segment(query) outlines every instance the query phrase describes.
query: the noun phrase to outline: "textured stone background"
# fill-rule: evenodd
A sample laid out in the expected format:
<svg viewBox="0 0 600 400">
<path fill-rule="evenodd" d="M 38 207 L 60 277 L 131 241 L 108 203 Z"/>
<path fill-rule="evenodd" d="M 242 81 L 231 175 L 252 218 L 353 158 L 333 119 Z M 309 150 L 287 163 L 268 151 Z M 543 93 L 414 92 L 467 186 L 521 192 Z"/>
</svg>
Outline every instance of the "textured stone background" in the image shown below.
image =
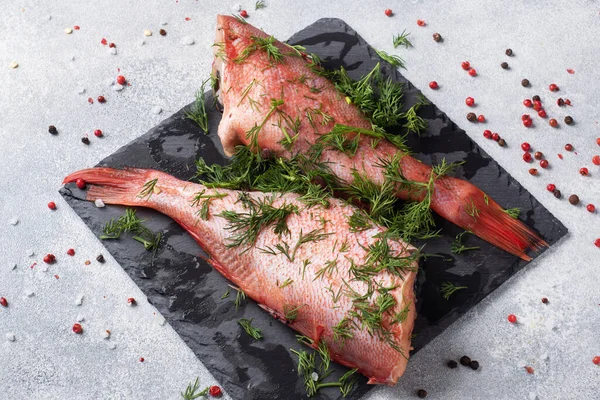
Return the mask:
<svg viewBox="0 0 600 400">
<path fill-rule="evenodd" d="M 0 26 L 0 295 L 9 299 L 10 307 L 0 309 L 0 395 L 1 399 L 46 398 L 174 399 L 196 375 L 206 385 L 215 383 L 198 360 L 169 326 L 161 326 L 157 315 L 119 265 L 109 256 L 105 264 L 82 264 L 104 250 L 102 245 L 57 194 L 63 176 L 74 170 L 91 166 L 189 102 L 209 72 L 216 13 L 230 13 L 237 2 L 197 1 L 90 2 L 76 1 L 41 4 L 35 1 L 3 2 Z M 427 388 L 430 398 L 502 398 L 513 399 L 594 398 L 600 388 L 600 369 L 590 362 L 600 351 L 600 261 L 593 240 L 600 236 L 597 215 L 555 199 L 544 188 L 553 181 L 564 194 L 577 193 L 584 203 L 600 203 L 600 171 L 589 159 L 600 151 L 594 139 L 600 136 L 598 122 L 600 5 L 597 1 L 558 2 L 434 1 L 293 2 L 266 0 L 268 8 L 254 12 L 254 0 L 241 3 L 250 13 L 250 22 L 283 39 L 322 17 L 341 17 L 374 46 L 402 56 L 407 61 L 405 75 L 455 121 L 464 121 L 466 96 L 473 96 L 489 122 L 484 127 L 463 123 L 469 134 L 567 226 L 571 233 L 414 357 L 405 376 L 396 388 L 377 388 L 368 395 L 369 400 L 412 397 L 417 388 Z M 543 97 L 548 113 L 562 120 L 567 111 L 577 121 L 576 125 L 553 130 L 535 116 L 535 129 L 524 129 L 520 122 L 523 98 L 536 94 Z M 536 178 L 529 175 L 518 146 L 524 139 L 546 154 L 552 167 Z M 481 362 L 480 370 L 448 370 L 440 360 L 467 354 Z M 407 28 L 415 48 L 393 50 L 390 38 Z M 498 132 L 510 143 L 506 150 L 480 136 L 485 127 Z M 110 86 L 119 68 L 133 85 L 117 93 Z M 51 251 L 60 259 L 46 270 L 28 267 Z M 78 139 L 99 127 L 107 136 L 85 147 Z M 77 337 L 69 331 L 78 316 L 84 317 L 85 334 Z M 471 79 L 458 65 L 468 58 L 480 75 Z M 574 107 L 560 110 L 552 100 L 560 96 L 570 98 Z M 87 98 L 104 94 L 108 103 L 88 105 Z M 116 56 L 100 43 L 101 37 L 117 44 Z M 130 295 L 139 299 L 138 308 L 128 308 L 125 301 Z M 518 315 L 520 324 L 513 326 L 505 321 L 510 312 Z M 427 89 L 427 82 L 436 79 L 441 87 L 436 93 Z M 54 138 L 46 132 L 48 125 L 55 124 L 61 133 Z M 437 44 L 430 37 L 435 31 L 444 35 L 445 43 Z M 577 172 L 582 165 L 590 168 L 591 176 L 582 178 Z M 554 81 L 562 90 L 551 95 L 546 88 Z M 578 155 L 562 150 L 566 142 L 573 143 Z M 76 24 L 82 28 L 67 36 L 63 30 Z M 533 84 L 528 90 L 518 84 L 526 76 Z M 51 213 L 45 204 L 56 200 L 59 209 Z M 107 328 L 114 333 L 108 342 L 100 334 Z M 69 246 L 78 250 L 74 258 L 64 255 Z M 14 343 L 4 339 L 7 331 L 17 335 Z M 384 17 L 384 8 L 393 8 L 394 18 Z M 504 56 L 506 46 L 515 50 L 512 59 Z M 501 70 L 498 63 L 507 60 L 512 69 Z M 526 364 L 535 368 L 534 376 L 523 372 Z M 82 307 L 74 305 L 77 295 L 84 295 Z M 193 46 L 182 44 L 186 36 L 196 40 Z M 424 19 L 429 24 L 421 29 L 414 21 Z M 154 36 L 143 37 L 143 29 L 153 30 Z M 539 301 L 544 295 L 551 300 L 547 307 Z M 161 27 L 168 31 L 166 38 L 157 34 Z M 18 69 L 8 68 L 11 61 L 19 62 Z M 152 112 L 157 105 L 163 109 L 161 115 Z"/>
</svg>

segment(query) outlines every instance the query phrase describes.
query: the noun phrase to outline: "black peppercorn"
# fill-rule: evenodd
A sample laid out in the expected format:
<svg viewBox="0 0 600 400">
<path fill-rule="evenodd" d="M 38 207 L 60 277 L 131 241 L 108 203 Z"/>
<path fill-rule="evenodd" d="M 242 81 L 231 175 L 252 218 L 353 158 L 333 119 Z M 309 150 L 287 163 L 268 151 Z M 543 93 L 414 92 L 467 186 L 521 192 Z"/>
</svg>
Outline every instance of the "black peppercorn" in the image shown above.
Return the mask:
<svg viewBox="0 0 600 400">
<path fill-rule="evenodd" d="M 513 54 L 513 53 L 512 49 L 508 48 L 507 50 L 506 48 L 505 54 L 508 56 L 512 56 Z"/>
<path fill-rule="evenodd" d="M 455 360 L 450 360 L 447 362 L 447 366 L 452 369 L 457 368 L 458 364 Z"/>
<path fill-rule="evenodd" d="M 509 66 L 507 62 L 503 62 L 499 65 L 501 65 L 501 68 L 506 69 L 508 69 Z"/>
<path fill-rule="evenodd" d="M 542 303 L 546 304 L 550 303 L 549 302 L 548 298 L 545 297 L 541 299 Z"/>
<path fill-rule="evenodd" d="M 419 389 L 417 392 L 417 396 L 420 398 L 426 398 L 427 394 L 427 392 L 423 389 Z"/>
<path fill-rule="evenodd" d="M 50 134 L 54 135 L 58 134 L 57 128 L 53 125 L 50 125 L 48 131 Z"/>
<path fill-rule="evenodd" d="M 471 360 L 468 356 L 462 356 L 459 361 L 460 361 L 460 364 L 464 366 L 468 366 L 470 364 Z"/>
<path fill-rule="evenodd" d="M 471 112 L 472 113 L 468 113 L 466 117 L 468 121 L 472 122 L 476 122 L 477 121 L 477 117 L 476 114 Z"/>
<path fill-rule="evenodd" d="M 561 198 L 561 194 L 560 190 L 555 190 L 553 193 L 555 197 L 560 199 Z"/>
<path fill-rule="evenodd" d="M 564 122 L 568 125 L 572 125 L 573 123 L 574 122 L 572 117 L 571 116 L 567 116 L 564 118 Z"/>
<path fill-rule="evenodd" d="M 523 79 L 521 82 L 521 83 L 523 87 L 527 87 L 531 84 L 530 83 L 528 79 Z"/>
<path fill-rule="evenodd" d="M 565 103 L 563 99 L 561 98 L 560 97 L 557 101 L 557 105 L 560 106 L 564 106 Z"/>
<path fill-rule="evenodd" d="M 474 360 L 469 363 L 469 367 L 474 370 L 477 370 L 479 367 L 479 362 Z"/>
<path fill-rule="evenodd" d="M 102 254 L 101 254 L 97 256 L 96 259 L 98 262 L 103 263 L 105 262 L 105 260 Z"/>
<path fill-rule="evenodd" d="M 88 137 L 82 137 L 81 140 L 81 142 L 85 144 L 85 145 L 89 145 L 90 143 L 90 141 Z"/>
<path fill-rule="evenodd" d="M 166 36 L 167 32 L 165 31 L 167 30 L 161 29 L 160 28 L 159 33 L 161 36 Z"/>
<path fill-rule="evenodd" d="M 579 197 L 575 194 L 574 194 L 570 196 L 569 197 L 568 201 L 569 199 L 570 204 L 574 205 L 578 205 L 579 203 Z"/>
<path fill-rule="evenodd" d="M 443 40 L 441 35 L 438 33 L 434 33 L 433 36 L 433 40 L 436 42 L 441 42 Z"/>
<path fill-rule="evenodd" d="M 505 140 L 501 138 L 501 139 L 498 140 L 498 145 L 502 147 L 505 147 L 506 146 L 506 142 Z"/>
<path fill-rule="evenodd" d="M 543 157 L 543 153 L 538 151 L 534 153 L 534 158 L 537 160 L 541 160 Z"/>
<path fill-rule="evenodd" d="M 539 95 L 534 95 L 532 98 L 533 101 L 540 101 L 541 99 Z"/>
</svg>

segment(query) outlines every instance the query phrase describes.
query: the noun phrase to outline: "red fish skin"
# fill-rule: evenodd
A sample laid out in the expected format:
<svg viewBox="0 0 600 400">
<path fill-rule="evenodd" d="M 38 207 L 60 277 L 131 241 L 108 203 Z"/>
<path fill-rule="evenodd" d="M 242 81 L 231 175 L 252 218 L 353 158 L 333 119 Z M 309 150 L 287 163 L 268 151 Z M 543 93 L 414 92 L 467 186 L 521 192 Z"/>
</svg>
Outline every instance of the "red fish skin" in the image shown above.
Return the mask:
<svg viewBox="0 0 600 400">
<path fill-rule="evenodd" d="M 242 62 L 236 62 L 245 49 L 253 44 L 253 37 L 267 38 L 267 34 L 249 24 L 245 24 L 232 17 L 219 15 L 217 21 L 216 44 L 213 71 L 220 79 L 219 100 L 225 108 L 218 132 L 226 154 L 232 155 L 237 145 L 252 145 L 247 133 L 255 126 L 265 122 L 258 136 L 258 145 L 261 150 L 268 150 L 272 155 L 289 158 L 297 154 L 306 154 L 320 136 L 331 131 L 336 123 L 371 130 L 371 124 L 356 106 L 348 103 L 329 80 L 311 71 L 305 58 L 296 56 L 295 50 L 280 42 L 274 43 L 284 55 L 284 63 L 276 63 L 263 51 L 254 51 Z M 449 176 L 443 176 L 436 179 L 430 206 L 439 215 L 495 245 L 526 260 L 532 259 L 525 252 L 530 249 L 537 250 L 548 245 L 525 225 L 507 215 L 495 201 L 469 182 Z M 343 182 L 350 183 L 354 180 L 353 172 L 357 171 L 379 185 L 384 181 L 384 169 L 377 166 L 378 160 L 390 160 L 397 154 L 402 154 L 399 165 L 402 173 L 408 180 L 425 183 L 430 180 L 432 168 L 408 155 L 400 153 L 398 148 L 383 138 L 374 149 L 370 138 L 362 137 L 356 155 L 351 156 L 334 149 L 325 149 L 319 161 L 327 163 L 332 172 Z M 281 114 L 300 119 L 299 136 L 289 151 L 280 143 L 285 137 L 280 125 L 286 126 Z M 425 191 L 408 191 L 397 186 L 397 196 L 403 199 L 421 201 Z M 271 99 L 280 99 L 284 101 L 270 116 Z M 310 110 L 320 110 L 332 118 L 328 120 Z M 307 111 L 312 114 L 313 124 L 307 116 Z"/>
<path fill-rule="evenodd" d="M 367 247 L 379 240 L 375 237 L 384 232 L 384 228 L 376 226 L 361 232 L 351 232 L 347 219 L 357 208 L 337 199 L 331 199 L 329 208 L 318 205 L 309 208 L 298 200 L 299 195 L 249 192 L 249 196 L 256 201 L 273 198 L 273 207 L 291 204 L 298 206 L 298 213 L 289 215 L 286 220 L 291 235 L 279 237 L 269 226 L 260 232 L 253 247 L 227 247 L 232 232 L 228 230 L 229 222 L 218 214 L 226 210 L 241 213 L 249 211 L 238 199 L 239 191 L 220 189 L 210 189 L 200 185 L 182 181 L 160 171 L 135 169 L 117 170 L 106 168 L 93 168 L 76 172 L 65 178 L 65 182 L 72 182 L 81 177 L 88 183 L 87 200 L 91 201 L 100 198 L 107 204 L 117 204 L 152 208 L 171 217 L 187 230 L 210 256 L 211 264 L 255 301 L 285 322 L 286 307 L 299 307 L 297 319 L 287 322 L 290 327 L 317 342 L 321 340 L 327 344 L 333 360 L 351 368 L 356 368 L 369 378 L 369 383 L 395 384 L 406 368 L 410 349 L 410 339 L 416 314 L 414 288 L 414 283 L 418 266 L 416 261 L 400 276 L 383 271 L 372 278 L 384 287 L 397 287 L 390 291 L 397 304 L 389 311 L 393 316 L 406 308 L 408 312 L 402 323 L 392 324 L 390 315 L 384 314 L 384 326 L 391 332 L 394 341 L 401 351 L 396 350 L 383 340 L 363 329 L 353 329 L 354 336 L 344 341 L 333 339 L 333 328 L 352 307 L 351 298 L 342 294 L 335 303 L 332 294 L 346 289 L 345 282 L 356 292 L 362 294 L 367 293 L 367 283 L 353 279 L 350 270 L 352 259 L 360 266 L 368 255 Z M 264 253 L 264 249 L 285 241 L 291 245 L 297 242 L 301 231 L 305 233 L 319 229 L 329 235 L 318 241 L 306 243 L 299 247 L 292 262 L 284 254 L 273 255 Z M 196 194 L 203 191 L 207 194 L 226 194 L 224 198 L 215 198 L 210 201 L 208 219 L 203 221 L 197 214 L 199 207 L 191 205 Z M 417 250 L 403 241 L 389 241 L 392 254 L 407 256 Z M 143 197 L 139 195 L 145 183 L 153 179 L 158 179 L 153 194 Z M 327 262 L 337 258 L 337 268 L 319 278 L 317 273 Z M 347 243 L 347 251 L 340 252 L 343 243 Z M 310 264 L 304 268 L 303 260 L 309 260 Z M 282 285 L 286 280 L 293 280 L 290 285 Z"/>
</svg>

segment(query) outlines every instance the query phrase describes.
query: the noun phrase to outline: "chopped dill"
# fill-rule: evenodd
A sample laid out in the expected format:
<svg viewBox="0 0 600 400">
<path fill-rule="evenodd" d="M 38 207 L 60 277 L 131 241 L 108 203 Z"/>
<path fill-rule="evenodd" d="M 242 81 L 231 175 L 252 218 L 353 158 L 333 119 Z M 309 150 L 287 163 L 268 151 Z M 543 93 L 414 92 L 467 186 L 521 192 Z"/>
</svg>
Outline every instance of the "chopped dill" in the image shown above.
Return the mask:
<svg viewBox="0 0 600 400">
<path fill-rule="evenodd" d="M 256 2 L 255 6 L 255 10 L 257 10 L 262 9 L 266 7 L 265 1 L 264 0 L 260 0 Z"/>
<path fill-rule="evenodd" d="M 506 209 L 503 211 L 513 218 L 516 219 L 518 218 L 521 210 L 517 207 L 514 208 Z"/>
<path fill-rule="evenodd" d="M 233 288 L 237 291 L 236 296 L 234 303 L 237 312 L 238 309 L 246 299 L 246 293 L 242 290 L 239 288 Z"/>
<path fill-rule="evenodd" d="M 408 38 L 408 36 L 411 34 L 406 32 L 404 29 L 402 33 L 395 36 L 394 35 L 393 42 L 394 48 L 396 48 L 400 46 L 405 46 L 405 48 L 413 47 L 412 46 L 412 44 Z"/>
<path fill-rule="evenodd" d="M 467 251 L 477 250 L 481 248 L 478 246 L 471 246 L 469 247 L 464 245 L 462 239 L 465 234 L 469 233 L 471 232 L 465 231 L 456 236 L 454 241 L 452 242 L 451 247 L 451 252 L 455 254 L 461 254 L 466 251 Z"/>
<path fill-rule="evenodd" d="M 144 198 L 150 199 L 150 198 L 154 192 L 155 194 L 156 187 L 157 181 L 158 183 L 158 178 L 155 178 L 145 183 L 142 190 L 138 196 L 138 197 L 143 199 Z"/>
<path fill-rule="evenodd" d="M 290 323 L 294 322 L 297 318 L 299 313 L 298 312 L 303 306 L 304 305 L 293 306 L 286 304 L 285 304 L 283 308 L 285 320 L 289 323 Z"/>
<path fill-rule="evenodd" d="M 226 291 L 221 297 L 221 299 L 225 299 L 229 297 L 230 293 L 230 287 L 228 286 Z"/>
<path fill-rule="evenodd" d="M 242 318 L 238 320 L 238 324 L 242 327 L 247 334 L 256 340 L 259 340 L 263 338 L 262 334 L 260 329 L 254 328 L 252 325 L 252 319 L 251 319 Z"/>
<path fill-rule="evenodd" d="M 108 221 L 103 229 L 103 233 L 100 237 L 101 240 L 114 239 L 119 239 L 123 233 L 130 232 L 134 234 L 133 239 L 143 244 L 145 249 L 149 251 L 158 249 L 162 236 L 160 232 L 155 234 L 150 229 L 143 225 L 144 220 L 139 219 L 136 214 L 136 210 L 131 208 L 127 208 L 124 215 L 120 217 L 116 220 L 112 219 Z"/>
<path fill-rule="evenodd" d="M 201 209 L 197 211 L 197 215 L 203 220 L 207 220 L 208 218 L 209 206 L 212 199 L 219 198 L 223 198 L 228 195 L 225 193 L 220 193 L 217 191 L 211 194 L 205 194 L 206 190 L 204 188 L 202 191 L 197 193 L 194 198 L 191 204 L 192 208 L 196 206 L 202 201 Z"/>
<path fill-rule="evenodd" d="M 206 387 L 202 390 L 199 391 L 199 378 L 196 378 L 195 382 L 188 384 L 187 388 L 186 388 L 185 392 L 181 393 L 182 399 L 185 400 L 194 400 L 200 397 L 204 397 L 208 394 L 210 387 Z"/>
<path fill-rule="evenodd" d="M 399 56 L 395 55 L 391 55 L 384 51 L 375 49 L 375 51 L 380 58 L 390 64 L 391 66 L 396 67 L 405 68 L 404 64 L 404 60 L 402 60 Z"/>
<path fill-rule="evenodd" d="M 441 293 L 444 299 L 449 300 L 449 299 L 456 291 L 461 290 L 468 289 L 468 287 L 466 286 L 457 286 L 453 284 L 450 282 L 443 282 L 441 286 Z"/>
<path fill-rule="evenodd" d="M 185 117 L 193 121 L 198 124 L 205 134 L 208 134 L 208 115 L 206 111 L 205 98 L 205 85 L 210 81 L 214 89 L 216 82 L 216 77 L 214 82 L 212 76 L 203 82 L 200 89 L 196 93 L 195 100 L 190 111 L 185 111 Z"/>
<path fill-rule="evenodd" d="M 279 288 L 283 288 L 290 285 L 294 282 L 294 280 L 290 278 L 287 278 L 283 283 L 279 285 Z"/>
<path fill-rule="evenodd" d="M 270 36 L 265 38 L 256 36 L 251 36 L 252 43 L 242 50 L 239 56 L 234 59 L 233 61 L 238 64 L 242 63 L 256 51 L 260 49 L 265 51 L 271 63 L 283 63 L 283 55 L 280 49 L 276 46 L 277 40 L 272 36 Z"/>
</svg>

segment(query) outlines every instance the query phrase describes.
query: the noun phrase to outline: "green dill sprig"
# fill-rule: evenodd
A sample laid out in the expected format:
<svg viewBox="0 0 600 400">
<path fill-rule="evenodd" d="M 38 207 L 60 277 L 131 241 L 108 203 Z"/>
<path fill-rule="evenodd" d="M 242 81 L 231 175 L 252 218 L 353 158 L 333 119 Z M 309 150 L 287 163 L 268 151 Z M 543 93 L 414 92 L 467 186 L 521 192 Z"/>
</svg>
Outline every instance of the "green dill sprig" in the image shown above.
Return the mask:
<svg viewBox="0 0 600 400">
<path fill-rule="evenodd" d="M 237 291 L 235 301 L 234 299 L 234 304 L 237 312 L 238 309 L 246 299 L 246 293 L 240 288 L 233 288 Z"/>
<path fill-rule="evenodd" d="M 290 278 L 287 278 L 283 283 L 279 285 L 279 288 L 283 288 L 290 285 L 294 282 L 294 280 Z"/>
<path fill-rule="evenodd" d="M 143 244 L 146 250 L 156 250 L 159 246 L 162 235 L 160 232 L 155 234 L 143 224 L 144 220 L 139 219 L 136 214 L 136 210 L 131 208 L 127 208 L 124 215 L 120 217 L 116 220 L 112 219 L 108 221 L 103 229 L 103 233 L 100 237 L 100 240 L 119 239 L 123 233 L 130 232 L 134 234 L 133 239 Z"/>
<path fill-rule="evenodd" d="M 456 292 L 456 291 L 461 290 L 468 289 L 468 287 L 466 286 L 457 286 L 453 284 L 450 282 L 443 282 L 441 286 L 441 293 L 444 299 L 449 300 L 450 296 Z"/>
<path fill-rule="evenodd" d="M 195 195 L 191 204 L 192 207 L 195 207 L 202 203 L 200 210 L 197 211 L 197 215 L 203 220 L 208 220 L 208 215 L 210 203 L 213 199 L 218 199 L 226 197 L 229 194 L 225 193 L 221 193 L 217 192 L 210 194 L 205 194 L 207 190 L 203 189 L 203 190 Z"/>
<path fill-rule="evenodd" d="M 230 293 L 230 287 L 228 286 L 225 293 L 221 296 L 221 299 L 225 299 L 229 297 Z"/>
<path fill-rule="evenodd" d="M 182 399 L 185 400 L 194 400 L 200 397 L 207 396 L 210 387 L 206 387 L 200 391 L 199 386 L 199 378 L 196 378 L 195 382 L 188 384 L 187 388 L 186 388 L 185 392 L 181 393 Z"/>
<path fill-rule="evenodd" d="M 265 1 L 264 0 L 260 0 L 256 2 L 255 6 L 255 10 L 257 10 L 262 9 L 266 7 Z"/>
<path fill-rule="evenodd" d="M 256 340 L 259 340 L 263 338 L 261 331 L 261 330 L 256 328 L 252 326 L 252 319 L 251 319 L 242 318 L 238 320 L 238 324 L 242 327 L 247 334 Z"/>
<path fill-rule="evenodd" d="M 519 217 L 521 209 L 517 207 L 513 208 L 502 210 L 506 213 L 513 218 L 516 219 Z"/>
<path fill-rule="evenodd" d="M 239 56 L 232 61 L 238 64 L 242 63 L 256 51 L 260 49 L 261 50 L 265 51 L 269 59 L 273 63 L 283 63 L 284 57 L 280 49 L 276 46 L 277 40 L 272 36 L 270 36 L 265 38 L 256 36 L 251 36 L 252 43 L 243 49 Z"/>
<path fill-rule="evenodd" d="M 412 44 L 408 38 L 408 36 L 411 34 L 406 32 L 404 29 L 402 33 L 395 36 L 394 35 L 393 42 L 394 48 L 396 48 L 400 46 L 405 46 L 405 48 L 413 47 L 412 46 Z"/>
<path fill-rule="evenodd" d="M 303 244 L 320 241 L 333 234 L 333 232 L 329 233 L 324 233 L 324 228 L 319 228 L 304 234 L 302 229 L 300 229 L 299 237 L 292 249 L 287 242 L 283 241 L 275 245 L 275 247 L 266 246 L 265 248 L 260 250 L 264 253 L 272 255 L 283 254 L 290 262 L 294 262 L 298 250 Z"/>
<path fill-rule="evenodd" d="M 332 328 L 333 334 L 333 341 L 338 342 L 344 343 L 345 340 L 350 339 L 355 336 L 353 335 L 354 326 L 352 322 L 348 317 L 344 317 Z"/>
<path fill-rule="evenodd" d="M 404 93 L 404 84 L 395 82 L 389 77 L 386 79 L 379 79 L 377 83 L 377 87 L 379 94 L 375 108 L 371 114 L 371 120 L 373 124 L 379 127 L 384 128 L 399 126 L 404 116 L 402 109 L 404 105 L 402 101 Z"/>
<path fill-rule="evenodd" d="M 287 322 L 287 323 L 291 323 L 295 321 L 298 317 L 299 313 L 299 310 L 304 306 L 302 305 L 294 306 L 292 305 L 284 304 L 283 310 L 284 312 L 284 317 Z"/>
<path fill-rule="evenodd" d="M 243 24 L 248 24 L 248 23 L 241 15 L 237 14 L 232 14 L 233 17 L 239 22 Z"/>
<path fill-rule="evenodd" d="M 284 104 L 284 99 L 279 99 L 271 98 L 271 106 L 260 125 L 255 124 L 246 134 L 246 139 L 250 139 L 250 145 L 249 147 L 253 150 L 258 151 L 259 149 L 258 139 L 258 135 L 272 114 L 276 111 L 278 107 Z"/>
<path fill-rule="evenodd" d="M 375 49 L 375 51 L 380 58 L 390 64 L 391 66 L 396 67 L 404 68 L 405 69 L 404 61 L 403 59 L 396 55 L 391 55 L 384 51 Z"/>
<path fill-rule="evenodd" d="M 465 231 L 456 236 L 454 241 L 452 242 L 451 247 L 451 252 L 455 254 L 461 254 L 466 251 L 467 251 L 477 250 L 481 248 L 478 246 L 471 246 L 469 247 L 464 245 L 462 241 L 463 235 L 464 235 L 471 232 Z"/>
<path fill-rule="evenodd" d="M 150 198 L 155 191 L 156 185 L 158 181 L 158 177 L 149 181 L 144 184 L 142 190 L 139 194 L 138 197 L 143 199 L 144 198 L 150 199 Z"/>
<path fill-rule="evenodd" d="M 421 132 L 427 129 L 428 123 L 421 117 L 417 113 L 418 109 L 423 105 L 420 103 L 416 103 L 405 112 L 402 117 L 406 120 L 405 124 L 403 126 L 409 131 L 415 133 L 420 136 Z"/>
<path fill-rule="evenodd" d="M 215 83 L 213 82 L 212 77 L 202 82 L 201 88 L 196 92 L 194 104 L 192 106 L 191 110 L 185 112 L 185 117 L 195 122 L 202 129 L 205 134 L 208 134 L 208 115 L 206 111 L 205 96 L 205 85 L 210 81 L 214 88 Z"/>
</svg>

